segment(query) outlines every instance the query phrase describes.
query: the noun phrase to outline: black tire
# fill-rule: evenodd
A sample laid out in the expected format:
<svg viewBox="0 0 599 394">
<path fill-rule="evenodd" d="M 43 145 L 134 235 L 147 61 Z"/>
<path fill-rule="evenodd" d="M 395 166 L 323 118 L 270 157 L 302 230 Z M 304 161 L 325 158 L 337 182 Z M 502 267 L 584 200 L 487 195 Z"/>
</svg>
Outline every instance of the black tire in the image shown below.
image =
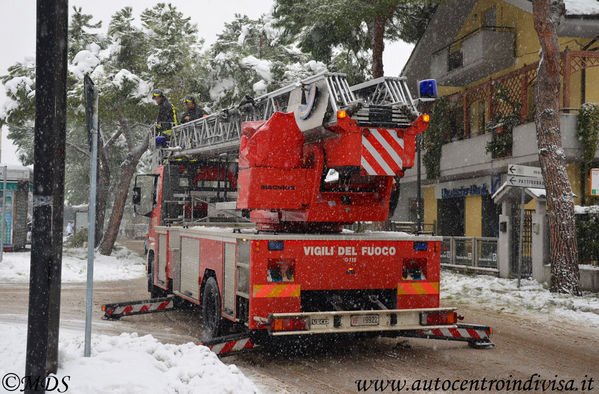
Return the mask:
<svg viewBox="0 0 599 394">
<path fill-rule="evenodd" d="M 211 339 L 223 335 L 223 331 L 224 323 L 221 314 L 221 307 L 220 296 L 217 282 L 214 277 L 207 278 L 202 292 L 201 301 L 201 312 L 205 339 Z"/>
</svg>

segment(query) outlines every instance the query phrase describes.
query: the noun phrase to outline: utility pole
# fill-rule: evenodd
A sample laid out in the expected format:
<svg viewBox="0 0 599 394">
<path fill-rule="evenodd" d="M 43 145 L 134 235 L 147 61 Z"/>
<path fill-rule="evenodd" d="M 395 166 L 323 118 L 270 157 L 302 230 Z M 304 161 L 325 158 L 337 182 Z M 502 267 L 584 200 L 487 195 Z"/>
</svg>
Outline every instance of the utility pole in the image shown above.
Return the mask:
<svg viewBox="0 0 599 394">
<path fill-rule="evenodd" d="M 55 122 L 56 126 L 54 148 L 54 168 L 52 226 L 53 226 L 52 238 L 53 248 L 53 263 L 50 272 L 49 332 L 48 341 L 47 373 L 56 373 L 58 366 L 58 352 L 61 288 L 61 272 L 64 213 L 64 184 L 66 125 L 66 107 L 67 51 L 68 13 L 68 0 L 59 0 L 57 11 L 57 35 L 65 39 L 57 41 L 57 47 L 56 80 L 56 102 L 57 108 Z"/>
<path fill-rule="evenodd" d="M 86 303 L 85 333 L 84 348 L 84 356 L 88 358 L 91 354 L 92 303 L 93 297 L 93 275 L 95 240 L 95 229 L 96 205 L 98 150 L 98 92 L 89 75 L 85 75 L 84 85 L 87 127 L 91 153 L 90 168 L 90 193 L 88 211 L 88 251 L 87 274 Z"/>
<path fill-rule="evenodd" d="M 36 103 L 34 146 L 33 211 L 30 281 L 26 362 L 25 375 L 30 377 L 30 383 L 25 386 L 25 393 L 45 392 L 45 379 L 47 371 L 51 287 L 60 285 L 56 280 L 55 274 L 60 272 L 60 262 L 55 259 L 55 249 L 62 246 L 62 240 L 55 246 L 53 233 L 58 230 L 54 226 L 55 216 L 53 211 L 58 204 L 63 205 L 63 201 L 55 201 L 55 188 L 65 187 L 59 182 L 64 176 L 64 159 L 55 159 L 56 147 L 61 141 L 60 129 L 66 112 L 66 84 L 61 82 L 61 77 L 66 71 L 65 57 L 67 33 L 62 24 L 62 20 L 67 14 L 68 0 L 38 0 L 36 15 Z M 57 333 L 51 337 L 58 338 Z"/>
</svg>

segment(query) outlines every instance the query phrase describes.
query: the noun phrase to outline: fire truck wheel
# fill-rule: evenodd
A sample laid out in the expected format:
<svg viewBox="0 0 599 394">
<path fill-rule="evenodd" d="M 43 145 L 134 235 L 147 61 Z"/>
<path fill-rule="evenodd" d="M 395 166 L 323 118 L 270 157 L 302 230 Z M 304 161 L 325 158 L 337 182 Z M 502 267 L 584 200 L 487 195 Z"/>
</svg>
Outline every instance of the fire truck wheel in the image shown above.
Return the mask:
<svg viewBox="0 0 599 394">
<path fill-rule="evenodd" d="M 221 315 L 220 295 L 217 282 L 214 277 L 209 277 L 206 281 L 202 294 L 201 303 L 202 318 L 205 334 L 208 339 L 217 337 L 222 335 L 223 327 L 223 319 Z"/>
</svg>

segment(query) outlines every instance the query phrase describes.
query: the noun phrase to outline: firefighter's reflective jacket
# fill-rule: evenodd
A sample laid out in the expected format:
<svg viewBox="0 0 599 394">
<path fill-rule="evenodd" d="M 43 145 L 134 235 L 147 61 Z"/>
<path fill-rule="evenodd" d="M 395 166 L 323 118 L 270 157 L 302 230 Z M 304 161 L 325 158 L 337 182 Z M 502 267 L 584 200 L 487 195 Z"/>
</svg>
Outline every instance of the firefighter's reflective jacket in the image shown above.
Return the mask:
<svg viewBox="0 0 599 394">
<path fill-rule="evenodd" d="M 172 127 L 178 125 L 177 115 L 175 107 L 164 97 L 162 101 L 159 105 L 159 111 L 158 116 L 156 121 L 157 125 L 156 127 L 159 132 L 169 135 L 172 133 Z"/>
</svg>

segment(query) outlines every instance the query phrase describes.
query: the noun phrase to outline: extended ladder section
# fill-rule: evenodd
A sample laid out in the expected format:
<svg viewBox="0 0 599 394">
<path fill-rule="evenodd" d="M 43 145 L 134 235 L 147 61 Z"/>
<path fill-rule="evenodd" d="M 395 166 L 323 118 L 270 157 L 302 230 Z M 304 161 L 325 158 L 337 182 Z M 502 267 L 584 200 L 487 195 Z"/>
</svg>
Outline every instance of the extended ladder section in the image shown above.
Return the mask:
<svg viewBox="0 0 599 394">
<path fill-rule="evenodd" d="M 344 74 L 324 72 L 253 99 L 249 97 L 239 105 L 175 127 L 169 140 L 164 142 L 162 146 L 151 145 L 155 151 L 155 158 L 159 163 L 166 158 L 207 158 L 229 153 L 236 155 L 239 148 L 242 123 L 250 121 L 266 121 L 277 111 L 286 113 L 293 112 L 299 127 L 308 141 L 329 136 L 326 127 L 336 122 L 337 111 L 344 110 L 363 127 L 384 127 L 395 128 L 408 127 L 418 116 L 415 103 L 410 94 L 405 78 L 389 77 L 378 78 L 355 86 L 350 87 Z M 160 135 L 154 131 L 154 140 Z"/>
</svg>

